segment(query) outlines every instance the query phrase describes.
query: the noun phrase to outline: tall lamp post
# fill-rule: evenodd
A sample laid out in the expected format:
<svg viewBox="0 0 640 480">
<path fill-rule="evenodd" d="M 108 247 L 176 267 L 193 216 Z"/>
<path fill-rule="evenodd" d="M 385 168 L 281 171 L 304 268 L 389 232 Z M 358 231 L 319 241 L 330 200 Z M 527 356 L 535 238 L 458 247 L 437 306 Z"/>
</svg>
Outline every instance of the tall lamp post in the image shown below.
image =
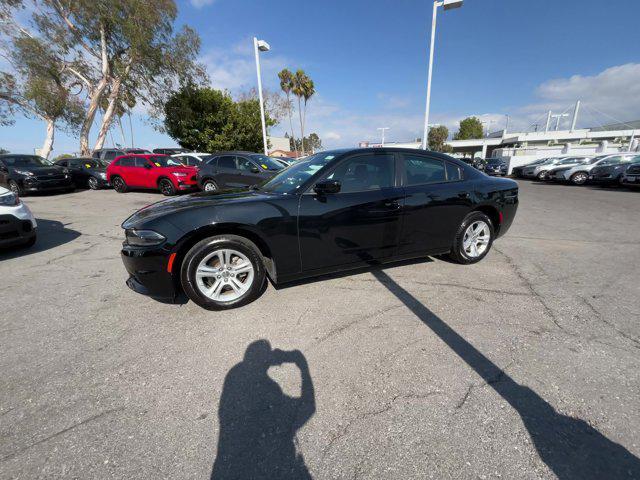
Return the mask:
<svg viewBox="0 0 640 480">
<path fill-rule="evenodd" d="M 269 44 L 263 40 L 258 40 L 255 36 L 253 39 L 254 44 L 256 68 L 257 72 L 258 88 L 261 118 L 264 151 L 264 155 L 268 155 L 268 145 L 266 127 L 265 113 L 262 86 L 259 52 L 266 52 L 270 50 Z"/>
<path fill-rule="evenodd" d="M 431 87 L 433 64 L 435 40 L 437 9 L 441 6 L 446 10 L 458 8 L 462 6 L 464 0 L 435 0 L 433 6 L 433 11 L 429 62 L 428 67 L 427 90 L 424 129 L 422 144 L 422 149 L 426 150 L 428 145 L 428 134 L 430 105 Z"/>
<path fill-rule="evenodd" d="M 390 129 L 390 127 L 382 127 L 376 129 L 382 132 L 382 139 L 381 146 L 384 147 L 385 143 L 385 131 Z"/>
</svg>

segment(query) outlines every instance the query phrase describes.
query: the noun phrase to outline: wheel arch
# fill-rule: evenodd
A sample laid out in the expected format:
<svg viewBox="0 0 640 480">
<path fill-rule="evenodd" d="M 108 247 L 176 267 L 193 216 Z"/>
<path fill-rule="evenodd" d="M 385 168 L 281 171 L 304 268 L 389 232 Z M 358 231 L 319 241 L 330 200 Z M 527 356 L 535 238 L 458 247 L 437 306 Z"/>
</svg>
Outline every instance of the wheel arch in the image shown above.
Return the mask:
<svg viewBox="0 0 640 480">
<path fill-rule="evenodd" d="M 173 281 L 177 288 L 181 289 L 179 273 L 182 267 L 182 263 L 188 251 L 197 243 L 209 237 L 226 234 L 230 235 L 234 235 L 245 238 L 255 245 L 262 257 L 267 274 L 272 281 L 276 282 L 276 269 L 271 249 L 267 241 L 259 234 L 246 225 L 229 223 L 216 224 L 203 226 L 191 232 L 177 242 L 173 250 L 176 255 L 173 263 L 172 272 Z"/>
<path fill-rule="evenodd" d="M 501 224 L 500 219 L 500 212 L 495 206 L 491 205 L 481 205 L 476 207 L 471 211 L 478 211 L 487 215 L 492 222 L 495 236 L 497 237 L 499 233 Z"/>
</svg>

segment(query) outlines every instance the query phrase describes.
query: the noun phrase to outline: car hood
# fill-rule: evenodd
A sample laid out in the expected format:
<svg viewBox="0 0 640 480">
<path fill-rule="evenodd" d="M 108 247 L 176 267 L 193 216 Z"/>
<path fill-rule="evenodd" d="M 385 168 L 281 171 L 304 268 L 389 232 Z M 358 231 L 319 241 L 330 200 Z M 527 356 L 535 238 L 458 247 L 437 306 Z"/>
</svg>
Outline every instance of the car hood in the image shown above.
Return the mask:
<svg viewBox="0 0 640 480">
<path fill-rule="evenodd" d="M 122 228 L 136 228 L 148 221 L 153 220 L 166 215 L 169 215 L 187 210 L 218 206 L 234 203 L 248 203 L 272 198 L 274 194 L 270 194 L 252 190 L 233 190 L 235 191 L 200 192 L 184 196 L 176 197 L 161 201 L 144 207 L 136 212 L 123 222 Z"/>
<path fill-rule="evenodd" d="M 29 171 L 36 175 L 40 175 L 57 174 L 65 172 L 65 168 L 58 166 L 16 166 L 11 168 L 15 170 Z"/>
</svg>

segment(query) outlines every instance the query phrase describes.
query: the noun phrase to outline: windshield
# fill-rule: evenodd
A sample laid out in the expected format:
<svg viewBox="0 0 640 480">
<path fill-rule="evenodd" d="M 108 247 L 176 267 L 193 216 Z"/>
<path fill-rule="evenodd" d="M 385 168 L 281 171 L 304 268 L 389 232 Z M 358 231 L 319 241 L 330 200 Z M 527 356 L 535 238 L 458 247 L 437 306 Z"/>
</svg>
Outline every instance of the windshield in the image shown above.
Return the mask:
<svg viewBox="0 0 640 480">
<path fill-rule="evenodd" d="M 317 154 L 307 157 L 284 170 L 262 186 L 261 190 L 277 193 L 294 193 L 312 176 L 337 156 L 327 152 Z"/>
<path fill-rule="evenodd" d="M 160 167 L 164 167 L 183 166 L 178 160 L 168 156 L 153 156 L 149 158 L 156 166 Z"/>
<path fill-rule="evenodd" d="M 614 165 L 622 163 L 626 163 L 631 161 L 633 157 L 627 156 L 614 156 L 604 160 L 599 163 L 598 164 L 598 165 L 603 166 L 610 165 Z"/>
<path fill-rule="evenodd" d="M 262 169 L 269 170 L 280 170 L 284 168 L 283 165 L 273 158 L 263 155 L 255 154 L 250 156 L 250 158 L 260 165 Z"/>
<path fill-rule="evenodd" d="M 602 156 L 597 156 L 590 159 L 588 163 L 590 164 L 594 164 L 608 157 L 610 155 L 600 155 Z"/>
<path fill-rule="evenodd" d="M 36 166 L 50 166 L 54 164 L 45 159 L 41 157 L 37 156 L 17 156 L 15 157 L 6 157 L 2 159 L 5 165 L 14 167 L 27 166 L 31 167 Z"/>
</svg>

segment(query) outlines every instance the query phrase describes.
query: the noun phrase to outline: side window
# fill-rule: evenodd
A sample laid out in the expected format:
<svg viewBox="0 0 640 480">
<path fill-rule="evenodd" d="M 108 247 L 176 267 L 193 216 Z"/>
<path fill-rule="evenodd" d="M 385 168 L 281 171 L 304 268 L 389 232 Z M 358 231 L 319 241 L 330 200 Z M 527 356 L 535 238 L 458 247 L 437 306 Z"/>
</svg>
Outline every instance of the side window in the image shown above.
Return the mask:
<svg viewBox="0 0 640 480">
<path fill-rule="evenodd" d="M 118 165 L 124 167 L 132 167 L 135 165 L 134 160 L 132 157 L 124 157 L 119 160 Z"/>
<path fill-rule="evenodd" d="M 446 166 L 447 180 L 450 181 L 459 181 L 463 179 L 462 173 L 462 169 L 458 166 L 454 164 L 447 162 L 446 161 Z"/>
<path fill-rule="evenodd" d="M 115 151 L 107 151 L 104 156 L 104 160 L 110 161 L 114 159 L 117 156 Z"/>
<path fill-rule="evenodd" d="M 69 163 L 70 162 L 66 160 L 62 160 L 55 163 L 59 166 L 66 167 L 67 167 Z"/>
<path fill-rule="evenodd" d="M 444 161 L 420 155 L 404 154 L 406 178 L 406 182 L 407 186 L 441 182 L 446 181 L 446 177 Z"/>
<path fill-rule="evenodd" d="M 206 163 L 209 165 L 214 166 L 216 166 L 219 157 L 212 157 L 208 159 Z"/>
<path fill-rule="evenodd" d="M 236 164 L 235 157 L 233 156 L 222 156 L 218 158 L 218 168 L 236 169 Z"/>
<path fill-rule="evenodd" d="M 393 187 L 394 183 L 395 164 L 394 155 L 390 154 L 365 154 L 355 156 L 346 160 L 339 165 L 336 170 L 329 175 L 326 179 L 340 181 L 341 185 L 340 193 L 347 193 L 367 191 Z"/>
<path fill-rule="evenodd" d="M 236 157 L 237 163 L 237 168 L 242 171 L 251 171 L 252 167 L 256 166 L 249 160 L 245 158 L 241 157 Z"/>
<path fill-rule="evenodd" d="M 135 157 L 133 158 L 134 162 L 134 165 L 137 167 L 144 167 L 148 162 L 149 161 L 145 158 L 141 157 Z"/>
</svg>

